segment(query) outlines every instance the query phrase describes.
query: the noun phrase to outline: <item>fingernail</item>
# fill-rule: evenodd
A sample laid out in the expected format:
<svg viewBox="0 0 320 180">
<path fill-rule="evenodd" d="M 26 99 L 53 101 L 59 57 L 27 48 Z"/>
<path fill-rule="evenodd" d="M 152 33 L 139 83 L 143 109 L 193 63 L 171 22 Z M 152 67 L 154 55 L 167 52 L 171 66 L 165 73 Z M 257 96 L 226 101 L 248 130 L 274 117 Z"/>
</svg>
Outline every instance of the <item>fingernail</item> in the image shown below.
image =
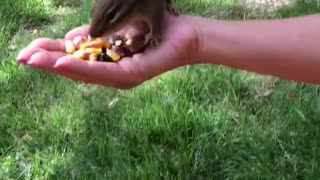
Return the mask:
<svg viewBox="0 0 320 180">
<path fill-rule="evenodd" d="M 61 66 L 60 64 L 60 67 L 58 63 L 58 66 L 56 63 L 53 67 L 53 68 L 55 71 L 63 73 L 69 71 L 69 68 L 65 66 Z"/>
<path fill-rule="evenodd" d="M 25 59 L 17 59 L 18 63 L 25 64 L 27 63 L 27 60 Z"/>
<path fill-rule="evenodd" d="M 24 51 L 26 50 L 22 49 L 17 56 L 18 61 L 19 60 L 24 59 L 24 55 L 25 55 Z"/>
</svg>

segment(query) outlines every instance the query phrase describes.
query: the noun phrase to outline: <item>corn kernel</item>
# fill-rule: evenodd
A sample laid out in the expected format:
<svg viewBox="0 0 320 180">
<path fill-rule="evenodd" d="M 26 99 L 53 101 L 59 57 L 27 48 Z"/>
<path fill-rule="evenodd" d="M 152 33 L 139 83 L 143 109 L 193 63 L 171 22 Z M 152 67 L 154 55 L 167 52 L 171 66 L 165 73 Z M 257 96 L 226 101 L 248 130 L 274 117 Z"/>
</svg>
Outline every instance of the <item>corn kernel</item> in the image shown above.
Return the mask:
<svg viewBox="0 0 320 180">
<path fill-rule="evenodd" d="M 97 55 L 93 54 L 90 54 L 89 57 L 89 61 L 97 61 L 98 57 L 97 59 Z"/>
<path fill-rule="evenodd" d="M 82 50 L 84 50 L 88 48 L 88 43 L 83 43 L 81 44 L 79 49 Z"/>
<path fill-rule="evenodd" d="M 77 51 L 75 51 L 73 55 L 78 58 L 84 60 L 88 59 L 90 54 L 91 53 L 84 52 L 86 51 L 79 50 Z"/>
<path fill-rule="evenodd" d="M 103 40 L 99 38 L 99 39 L 96 40 L 88 43 L 87 46 L 88 47 L 95 48 L 99 48 L 103 47 L 108 48 L 110 47 L 110 44 L 108 42 L 104 41 Z"/>
<path fill-rule="evenodd" d="M 93 53 L 97 55 L 101 55 L 102 53 L 102 48 L 88 48 L 83 51 L 86 53 L 92 54 Z"/>
<path fill-rule="evenodd" d="M 121 57 L 120 56 L 120 55 L 113 51 L 109 49 L 107 49 L 107 54 L 110 58 L 111 57 L 112 60 L 115 61 L 119 61 Z"/>
<path fill-rule="evenodd" d="M 66 40 L 65 45 L 66 51 L 69 55 L 70 54 L 74 53 L 76 49 L 75 48 L 73 42 L 70 40 Z"/>
</svg>

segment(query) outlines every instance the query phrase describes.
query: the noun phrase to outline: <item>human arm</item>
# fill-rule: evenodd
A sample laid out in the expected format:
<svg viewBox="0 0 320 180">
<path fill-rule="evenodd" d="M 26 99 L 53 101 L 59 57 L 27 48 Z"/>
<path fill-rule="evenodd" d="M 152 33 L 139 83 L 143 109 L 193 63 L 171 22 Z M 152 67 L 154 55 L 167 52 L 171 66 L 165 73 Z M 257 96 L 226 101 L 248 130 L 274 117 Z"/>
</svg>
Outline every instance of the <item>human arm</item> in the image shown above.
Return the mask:
<svg viewBox="0 0 320 180">
<path fill-rule="evenodd" d="M 32 43 L 18 55 L 18 61 L 25 63 L 33 67 L 48 70 L 64 76 L 71 79 L 93 84 L 98 84 L 123 89 L 128 89 L 137 86 L 154 77 L 171 70 L 189 64 L 204 63 L 216 65 L 222 65 L 258 73 L 277 76 L 282 78 L 309 83 L 320 84 L 320 77 L 316 76 L 320 68 L 320 51 L 318 50 L 320 43 L 320 22 L 320 16 L 309 16 L 279 20 L 264 20 L 230 21 L 208 19 L 206 18 L 183 15 L 179 17 L 170 17 L 168 20 L 168 26 L 165 32 L 165 40 L 158 49 L 139 54 L 131 58 L 126 58 L 118 63 L 110 63 L 90 62 L 80 61 L 73 57 L 67 56 L 64 50 L 64 40 L 39 39 Z M 69 39 L 78 35 L 87 35 L 88 26 L 84 26 L 73 30 L 68 33 L 65 38 Z"/>
<path fill-rule="evenodd" d="M 318 76 L 320 69 L 320 15 L 313 15 L 311 16 L 297 17 L 285 19 L 261 20 L 233 21 L 228 21 L 214 20 L 196 17 L 192 21 L 198 28 L 199 43 L 198 54 L 200 63 L 218 64 L 257 73 L 276 76 L 285 79 L 315 84 L 320 84 L 320 76 Z"/>
</svg>

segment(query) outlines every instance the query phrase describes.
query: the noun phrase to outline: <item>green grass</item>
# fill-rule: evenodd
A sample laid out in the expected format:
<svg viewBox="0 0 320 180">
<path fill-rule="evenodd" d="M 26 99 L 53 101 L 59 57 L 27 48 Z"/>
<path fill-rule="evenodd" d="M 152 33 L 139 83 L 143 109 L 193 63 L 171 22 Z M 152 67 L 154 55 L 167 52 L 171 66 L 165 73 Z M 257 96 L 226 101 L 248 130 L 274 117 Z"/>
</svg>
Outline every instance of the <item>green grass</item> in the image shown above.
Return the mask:
<svg viewBox="0 0 320 180">
<path fill-rule="evenodd" d="M 129 91 L 122 91 L 104 87 L 88 87 L 51 74 L 20 66 L 14 61 L 19 50 L 38 37 L 61 37 L 72 28 L 88 22 L 91 3 L 87 1 L 79 6 L 71 6 L 73 1 L 37 1 L 33 0 L 23 1 L 30 6 L 22 5 L 17 8 L 10 5 L 11 0 L 5 0 L 0 7 L 1 17 L 2 62 L 0 68 L 0 179 L 318 179 L 320 172 L 320 143 L 319 139 L 320 125 L 320 91 L 317 87 L 239 71 L 230 68 L 201 65 L 176 69 Z M 315 1 L 301 1 L 294 6 L 283 8 L 273 14 L 253 13 L 250 9 L 237 5 L 234 1 L 202 0 L 185 1 L 179 0 L 178 4 L 186 13 L 224 19 L 235 19 L 289 17 L 320 12 L 320 8 Z M 258 96 L 269 91 L 274 90 L 271 96 Z M 29 34 L 34 29 L 39 29 L 39 34 Z M 22 29 L 27 24 L 33 24 L 32 28 Z M 17 49 L 9 50 L 8 45 L 14 45 Z"/>
</svg>

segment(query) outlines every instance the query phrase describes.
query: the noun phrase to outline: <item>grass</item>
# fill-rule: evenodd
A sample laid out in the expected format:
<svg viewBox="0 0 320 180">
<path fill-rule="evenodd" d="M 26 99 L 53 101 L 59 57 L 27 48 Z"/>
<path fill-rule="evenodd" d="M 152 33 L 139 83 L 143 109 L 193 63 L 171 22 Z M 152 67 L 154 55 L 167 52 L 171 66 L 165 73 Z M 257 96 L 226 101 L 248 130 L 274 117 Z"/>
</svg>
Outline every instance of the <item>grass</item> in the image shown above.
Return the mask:
<svg viewBox="0 0 320 180">
<path fill-rule="evenodd" d="M 104 87 L 88 87 L 57 76 L 17 65 L 15 58 L 19 50 L 38 37 L 61 37 L 72 28 L 88 22 L 91 2 L 87 0 L 76 6 L 71 6 L 73 1 L 47 1 L 23 0 L 27 4 L 16 7 L 11 5 L 12 0 L 4 0 L 1 7 L 1 50 L 2 60 L 0 68 L 0 179 L 318 179 L 320 172 L 320 142 L 318 138 L 320 130 L 320 92 L 318 87 L 240 71 L 223 67 L 210 67 L 201 65 L 176 69 L 129 91 L 122 91 Z M 257 13 L 238 5 L 234 1 L 204 0 L 183 1 L 179 0 L 178 4 L 186 13 L 223 19 L 283 18 L 320 12 L 316 1 L 300 1 L 292 7 L 285 7 L 271 14 Z M 34 29 L 38 29 L 39 33 L 32 34 Z M 270 89 L 274 92 L 266 97 Z M 29 24 L 33 25 L 24 29 Z"/>
</svg>

